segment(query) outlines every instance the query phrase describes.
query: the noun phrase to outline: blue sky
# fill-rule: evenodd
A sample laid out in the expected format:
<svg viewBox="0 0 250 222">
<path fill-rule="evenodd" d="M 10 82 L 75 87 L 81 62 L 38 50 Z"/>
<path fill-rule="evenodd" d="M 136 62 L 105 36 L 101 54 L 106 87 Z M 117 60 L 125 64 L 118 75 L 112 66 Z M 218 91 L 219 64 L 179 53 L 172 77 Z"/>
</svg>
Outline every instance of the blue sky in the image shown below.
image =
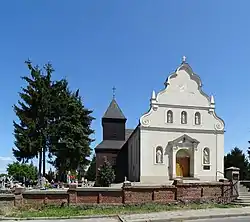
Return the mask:
<svg viewBox="0 0 250 222">
<path fill-rule="evenodd" d="M 165 0 L 126 0 L 121 1 L 111 0 L 87 1 L 45 0 L 41 1 L 25 0 L 7 1 L 1 1 L 0 12 L 0 62 L 1 76 L 0 98 L 1 102 L 0 115 L 0 135 L 1 140 L 0 155 L 0 171 L 3 171 L 6 165 L 12 159 L 13 135 L 13 126 L 12 122 L 15 118 L 12 107 L 18 100 L 18 93 L 23 83 L 20 76 L 29 74 L 24 62 L 28 57 L 36 64 L 42 65 L 50 60 L 55 68 L 54 79 L 65 77 L 69 80 L 72 89 L 79 88 L 85 104 L 89 108 L 94 110 L 93 116 L 97 119 L 93 123 L 96 141 L 93 146 L 102 139 L 100 119 L 112 99 L 112 88 L 114 84 L 117 89 L 117 101 L 128 119 L 126 127 L 131 128 L 137 125 L 140 115 L 148 110 L 150 94 L 152 90 L 160 91 L 167 76 L 180 64 L 182 55 L 187 56 L 187 60 L 195 72 L 200 75 L 204 85 L 204 92 L 215 95 L 216 107 L 216 112 L 226 121 L 225 152 L 236 146 L 246 150 L 250 136 L 250 127 L 249 82 L 250 78 L 248 65 L 250 57 L 249 1 L 212 0 L 208 1 L 192 0 L 169 1 Z"/>
</svg>

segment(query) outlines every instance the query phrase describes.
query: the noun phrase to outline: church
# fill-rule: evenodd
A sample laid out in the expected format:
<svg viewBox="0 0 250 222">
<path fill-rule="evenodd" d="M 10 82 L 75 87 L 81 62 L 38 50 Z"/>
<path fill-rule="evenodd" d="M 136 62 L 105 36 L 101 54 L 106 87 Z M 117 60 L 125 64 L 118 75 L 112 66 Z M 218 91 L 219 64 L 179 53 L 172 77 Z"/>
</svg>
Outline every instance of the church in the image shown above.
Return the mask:
<svg viewBox="0 0 250 222">
<path fill-rule="evenodd" d="M 145 114 L 140 117 L 140 121 L 135 129 L 126 129 L 126 118 L 119 106 L 114 98 L 111 102 L 107 110 L 102 118 L 103 136 L 103 141 L 95 147 L 96 157 L 96 172 L 105 160 L 109 161 L 115 169 L 116 177 L 116 182 L 123 182 L 125 177 L 131 182 L 152 183 L 164 183 L 177 178 L 192 180 L 209 181 L 217 181 L 223 178 L 224 166 L 224 131 L 225 125 L 223 120 L 216 115 L 214 97 L 206 94 L 202 89 L 202 83 L 200 77 L 195 73 L 187 62 L 184 56 L 182 62 L 175 72 L 169 75 L 164 84 L 164 89 L 157 93 L 153 91 L 151 96 L 149 109 Z"/>
</svg>

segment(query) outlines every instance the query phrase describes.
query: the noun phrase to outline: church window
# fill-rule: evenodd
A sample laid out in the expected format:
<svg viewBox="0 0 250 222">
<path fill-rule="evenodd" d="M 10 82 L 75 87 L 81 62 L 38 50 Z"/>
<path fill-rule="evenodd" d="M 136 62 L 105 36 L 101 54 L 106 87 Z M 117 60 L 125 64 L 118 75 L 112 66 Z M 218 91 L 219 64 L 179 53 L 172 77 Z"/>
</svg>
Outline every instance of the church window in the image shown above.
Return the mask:
<svg viewBox="0 0 250 222">
<path fill-rule="evenodd" d="M 173 112 L 170 110 L 167 111 L 167 117 L 166 115 L 167 121 L 167 123 L 173 123 Z"/>
<path fill-rule="evenodd" d="M 156 152 L 155 156 L 156 160 L 156 164 L 163 164 L 163 148 L 159 146 L 156 148 Z"/>
<path fill-rule="evenodd" d="M 187 124 L 187 112 L 183 111 L 181 113 L 181 124 Z"/>
<path fill-rule="evenodd" d="M 206 170 L 210 170 L 210 149 L 206 147 L 206 148 L 203 149 L 203 169 Z"/>
<path fill-rule="evenodd" d="M 112 165 L 116 165 L 116 157 L 112 157 Z"/>
<path fill-rule="evenodd" d="M 195 125 L 200 125 L 201 123 L 201 114 L 198 112 L 196 112 L 195 115 Z"/>
</svg>

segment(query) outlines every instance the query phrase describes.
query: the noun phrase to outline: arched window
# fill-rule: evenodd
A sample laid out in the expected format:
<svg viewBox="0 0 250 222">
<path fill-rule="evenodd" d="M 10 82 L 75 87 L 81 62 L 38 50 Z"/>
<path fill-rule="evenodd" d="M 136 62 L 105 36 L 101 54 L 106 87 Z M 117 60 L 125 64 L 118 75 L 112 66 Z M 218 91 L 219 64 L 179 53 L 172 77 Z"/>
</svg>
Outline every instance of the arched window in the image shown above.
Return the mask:
<svg viewBox="0 0 250 222">
<path fill-rule="evenodd" d="M 167 123 L 173 123 L 173 113 L 170 109 L 169 111 L 168 109 L 166 117 L 167 121 Z"/>
<path fill-rule="evenodd" d="M 195 125 L 200 125 L 201 123 L 201 114 L 198 112 L 196 112 L 195 115 Z"/>
<path fill-rule="evenodd" d="M 160 146 L 159 145 L 156 149 L 155 155 L 156 161 L 155 160 L 156 164 L 162 164 L 163 162 L 163 148 Z"/>
<path fill-rule="evenodd" d="M 207 147 L 203 149 L 203 164 L 205 165 L 209 165 L 210 163 L 210 152 L 209 147 L 208 149 Z"/>
<path fill-rule="evenodd" d="M 183 111 L 181 113 L 181 124 L 187 124 L 187 112 Z"/>
</svg>

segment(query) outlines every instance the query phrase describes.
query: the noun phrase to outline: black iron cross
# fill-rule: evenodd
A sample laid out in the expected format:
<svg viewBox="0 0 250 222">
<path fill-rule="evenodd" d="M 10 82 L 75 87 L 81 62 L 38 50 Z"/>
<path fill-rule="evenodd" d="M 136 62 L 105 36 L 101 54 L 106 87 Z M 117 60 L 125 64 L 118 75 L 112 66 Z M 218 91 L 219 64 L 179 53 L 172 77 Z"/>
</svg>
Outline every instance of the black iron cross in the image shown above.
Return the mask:
<svg viewBox="0 0 250 222">
<path fill-rule="evenodd" d="M 115 89 L 116 91 L 115 85 L 112 89 L 113 91 L 113 99 L 115 99 Z"/>
</svg>

